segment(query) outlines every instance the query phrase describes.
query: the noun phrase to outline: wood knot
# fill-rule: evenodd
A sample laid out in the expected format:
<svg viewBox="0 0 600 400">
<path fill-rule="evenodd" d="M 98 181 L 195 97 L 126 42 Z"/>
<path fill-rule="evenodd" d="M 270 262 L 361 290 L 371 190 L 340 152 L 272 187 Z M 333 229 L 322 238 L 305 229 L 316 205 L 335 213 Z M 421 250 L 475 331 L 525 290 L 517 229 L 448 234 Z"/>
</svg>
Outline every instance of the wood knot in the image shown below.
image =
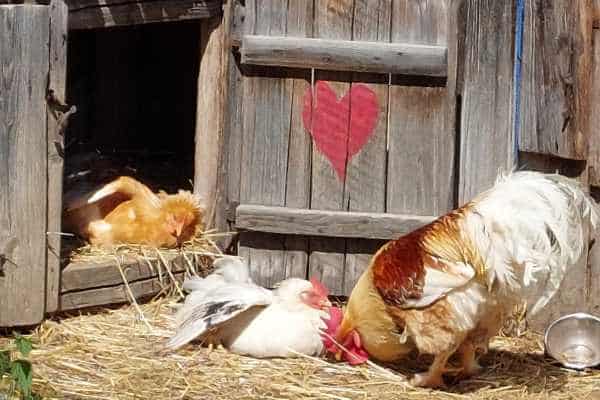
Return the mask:
<svg viewBox="0 0 600 400">
<path fill-rule="evenodd" d="M 13 259 L 14 252 L 18 246 L 19 241 L 16 237 L 12 236 L 7 236 L 5 237 L 0 237 L 0 277 L 4 276 L 4 268 L 7 263 L 17 266 Z"/>
</svg>

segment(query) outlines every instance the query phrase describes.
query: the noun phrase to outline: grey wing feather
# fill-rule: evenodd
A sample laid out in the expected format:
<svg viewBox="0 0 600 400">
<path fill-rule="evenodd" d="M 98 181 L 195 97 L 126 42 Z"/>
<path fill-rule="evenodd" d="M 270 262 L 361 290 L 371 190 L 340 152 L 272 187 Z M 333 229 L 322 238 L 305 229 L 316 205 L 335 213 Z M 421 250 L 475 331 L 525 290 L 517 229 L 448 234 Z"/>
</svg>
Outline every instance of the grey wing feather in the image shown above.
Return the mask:
<svg viewBox="0 0 600 400">
<path fill-rule="evenodd" d="M 227 302 L 213 302 L 202 305 L 194 310 L 187 319 L 182 322 L 178 329 L 177 333 L 167 342 L 166 347 L 170 349 L 174 350 L 184 345 L 208 332 L 223 323 L 232 319 L 252 307 L 258 306 L 255 304 L 249 304 L 238 301 L 229 301 Z"/>
<path fill-rule="evenodd" d="M 186 301 L 186 309 L 181 311 L 176 334 L 167 342 L 166 347 L 170 349 L 177 349 L 223 323 L 232 319 L 252 307 L 270 305 L 274 296 L 270 291 L 252 284 L 227 284 L 217 288 L 204 296 L 193 299 L 199 301 L 195 304 L 190 304 Z"/>
</svg>

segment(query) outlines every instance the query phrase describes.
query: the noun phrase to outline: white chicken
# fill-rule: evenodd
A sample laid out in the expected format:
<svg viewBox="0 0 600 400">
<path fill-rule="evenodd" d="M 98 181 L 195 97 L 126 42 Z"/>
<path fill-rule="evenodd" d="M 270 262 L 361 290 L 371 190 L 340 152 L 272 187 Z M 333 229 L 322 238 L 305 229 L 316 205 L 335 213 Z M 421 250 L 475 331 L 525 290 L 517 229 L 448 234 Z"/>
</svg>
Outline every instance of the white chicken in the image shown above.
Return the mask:
<svg viewBox="0 0 600 400">
<path fill-rule="evenodd" d="M 329 317 L 328 309 L 331 305 L 326 288 L 315 280 L 308 281 L 296 278 L 291 278 L 283 281 L 272 291 L 256 285 L 250 278 L 248 266 L 237 257 L 225 257 L 215 261 L 216 271 L 205 278 L 192 278 L 184 282 L 184 289 L 191 291 L 176 316 L 177 328 L 176 333 L 166 344 L 167 349 L 174 350 L 197 338 L 206 344 L 221 345 L 232 352 L 259 358 L 282 357 L 294 357 L 300 354 L 311 355 L 320 355 L 324 349 L 322 334 L 327 328 L 326 321 Z"/>
</svg>

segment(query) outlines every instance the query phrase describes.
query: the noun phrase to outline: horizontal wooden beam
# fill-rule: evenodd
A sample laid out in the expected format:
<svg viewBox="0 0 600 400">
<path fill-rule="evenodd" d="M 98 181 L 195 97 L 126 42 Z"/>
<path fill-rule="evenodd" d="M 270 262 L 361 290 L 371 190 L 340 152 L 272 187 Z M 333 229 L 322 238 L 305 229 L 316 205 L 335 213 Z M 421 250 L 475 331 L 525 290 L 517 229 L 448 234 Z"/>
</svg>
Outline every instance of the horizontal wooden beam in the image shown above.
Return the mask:
<svg viewBox="0 0 600 400">
<path fill-rule="evenodd" d="M 447 48 L 443 46 L 425 45 L 402 43 L 392 43 L 286 37 L 247 35 L 242 37 L 241 50 L 241 62 L 245 64 L 299 68 L 312 68 L 328 70 L 382 73 L 443 77 L 447 76 Z"/>
<path fill-rule="evenodd" d="M 106 287 L 89 289 L 61 294 L 60 301 L 59 311 L 66 311 L 96 306 L 102 306 L 114 304 L 127 303 L 131 301 L 128 295 L 125 284 Z M 154 295 L 159 293 L 161 289 L 161 285 L 158 278 L 152 278 L 134 282 L 129 284 L 134 297 L 138 299 Z M 183 280 L 184 272 L 174 273 L 175 278 L 180 284 Z"/>
<path fill-rule="evenodd" d="M 68 264 L 62 271 L 61 276 L 61 293 L 81 290 L 122 284 L 123 280 L 115 260 L 110 260 L 96 263 L 79 261 Z M 123 260 L 121 265 L 128 282 L 130 282 L 157 277 L 161 261 L 157 259 L 137 259 L 132 258 Z M 185 269 L 182 257 L 178 256 L 172 256 L 165 254 L 164 258 L 169 264 L 172 272 L 181 272 Z M 167 274 L 162 266 L 163 274 Z"/>
<path fill-rule="evenodd" d="M 250 205 L 237 206 L 235 224 L 236 228 L 252 231 L 286 234 L 295 234 L 300 235 L 375 239 L 393 239 L 429 223 L 437 217 L 378 213 L 368 213 L 333 211 L 312 210 L 270 206 Z"/>
<path fill-rule="evenodd" d="M 112 0 L 77 0 L 69 2 L 69 29 L 74 30 L 91 29 L 142 24 L 158 22 L 178 21 L 208 18 L 222 14 L 222 0 L 153 0 L 116 2 Z"/>
</svg>

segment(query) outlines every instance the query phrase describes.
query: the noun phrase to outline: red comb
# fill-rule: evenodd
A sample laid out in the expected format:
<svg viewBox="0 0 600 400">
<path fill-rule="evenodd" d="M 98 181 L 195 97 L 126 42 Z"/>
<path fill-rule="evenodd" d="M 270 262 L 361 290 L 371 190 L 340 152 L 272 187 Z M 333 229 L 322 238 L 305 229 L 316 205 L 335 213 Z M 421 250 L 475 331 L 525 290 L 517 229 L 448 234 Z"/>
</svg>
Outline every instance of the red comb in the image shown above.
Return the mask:
<svg viewBox="0 0 600 400">
<path fill-rule="evenodd" d="M 314 277 L 313 277 L 309 279 L 314 288 L 316 293 L 325 298 L 329 296 L 329 290 L 320 282 Z"/>
</svg>

